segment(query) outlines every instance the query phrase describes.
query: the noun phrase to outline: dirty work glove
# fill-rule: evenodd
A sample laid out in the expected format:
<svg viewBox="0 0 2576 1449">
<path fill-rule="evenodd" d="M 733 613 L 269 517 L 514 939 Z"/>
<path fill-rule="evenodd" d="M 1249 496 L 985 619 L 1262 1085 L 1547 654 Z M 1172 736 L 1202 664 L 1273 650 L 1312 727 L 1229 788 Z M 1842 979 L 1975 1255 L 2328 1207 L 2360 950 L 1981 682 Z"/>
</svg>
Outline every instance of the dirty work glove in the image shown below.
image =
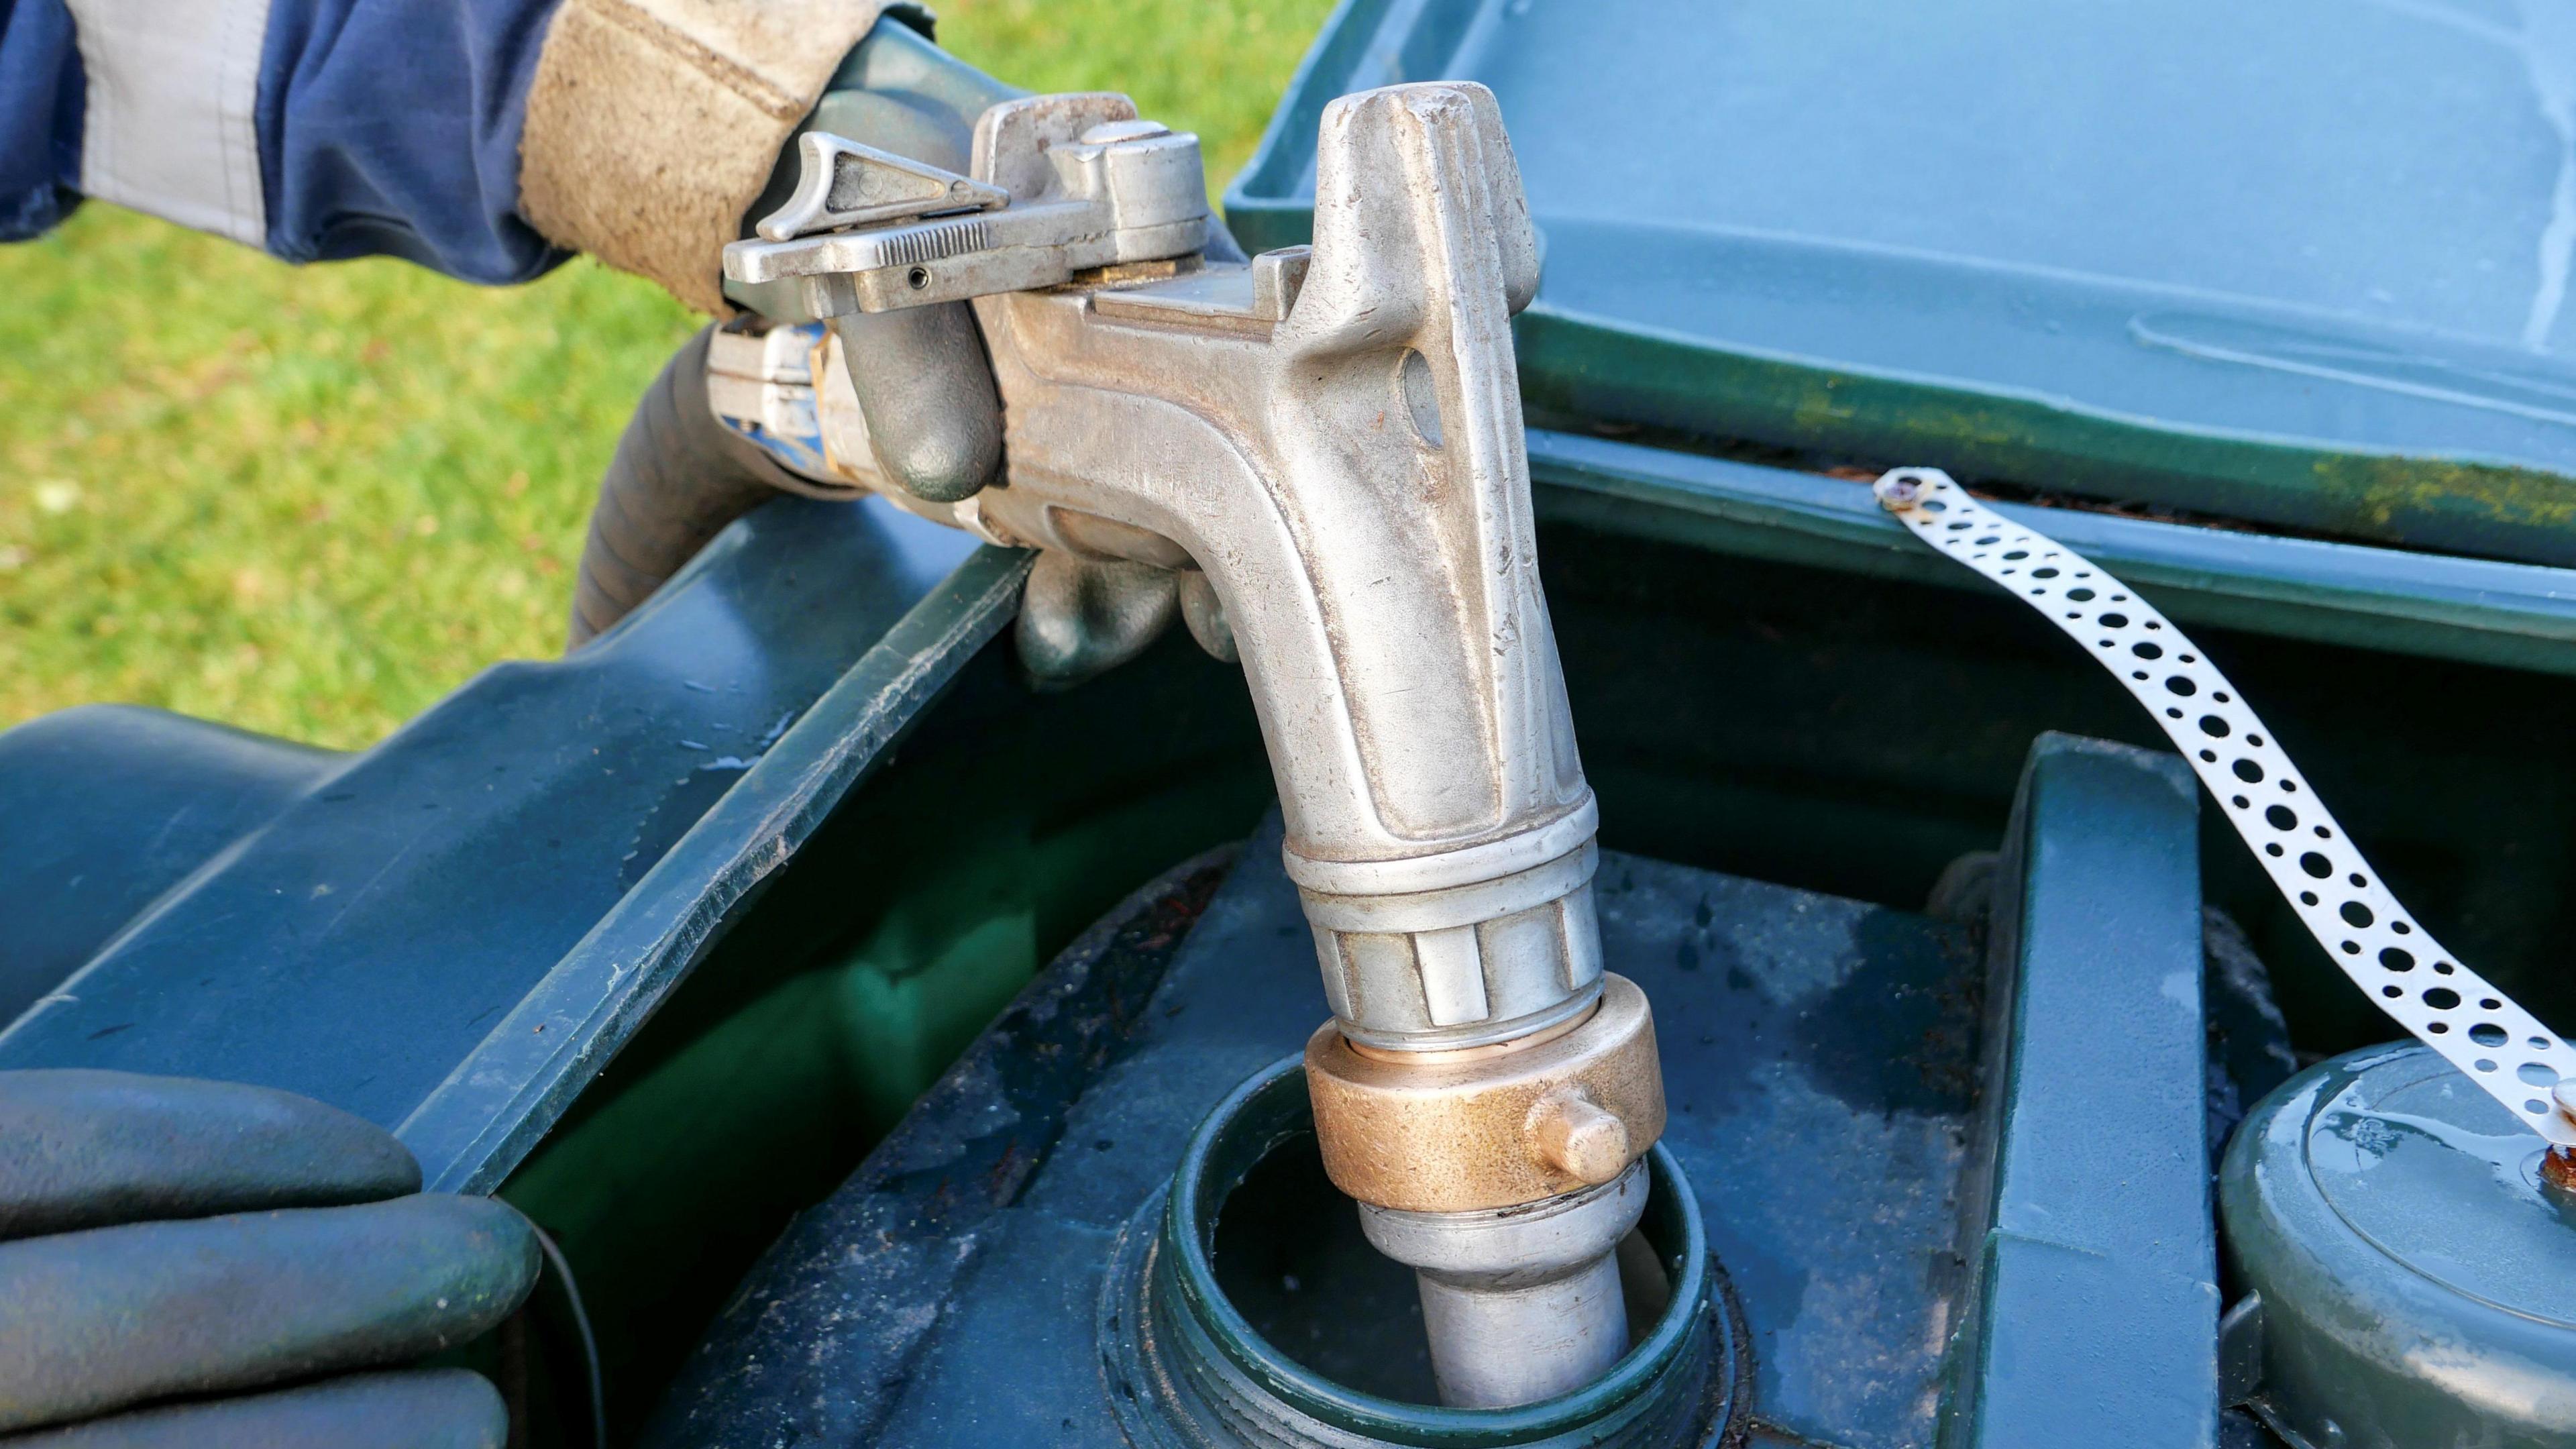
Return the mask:
<svg viewBox="0 0 2576 1449">
<path fill-rule="evenodd" d="M 970 306 L 955 302 L 874 314 L 854 313 L 832 319 L 880 470 L 907 493 L 932 503 L 968 498 L 993 478 L 1001 461 L 1002 409 Z M 743 218 L 743 233 L 789 200 L 803 168 L 796 139 L 808 131 L 821 131 L 963 175 L 970 170 L 973 127 L 984 109 L 1025 93 L 993 80 L 945 53 L 899 15 L 888 15 L 842 61 L 812 112 L 782 146 L 767 186 Z M 800 293 L 793 282 L 756 287 L 727 283 L 729 299 L 779 321 L 805 321 Z"/>
<path fill-rule="evenodd" d="M 722 284 L 721 251 L 786 198 L 797 174 L 796 136 L 819 128 L 959 172 L 967 169 L 973 122 L 990 103 L 1019 94 L 945 55 L 929 42 L 930 14 L 921 5 L 880 0 L 564 0 L 547 27 L 526 97 L 519 180 L 521 212 L 550 241 L 659 282 L 687 305 L 725 317 L 738 306 L 784 321 L 806 321 L 789 288 L 758 296 Z M 969 496 L 991 478 L 1000 458 L 1000 407 L 969 309 L 955 304 L 836 322 L 880 463 L 893 480 L 920 498 L 949 502 Z"/>
<path fill-rule="evenodd" d="M 908 493 L 930 502 L 952 502 L 968 497 L 991 480 L 1001 455 L 1001 409 L 970 306 L 949 303 L 874 314 L 852 314 L 833 319 L 879 466 Z M 959 174 L 969 174 L 975 121 L 992 105 L 1027 93 L 986 76 L 937 48 L 924 24 L 907 23 L 908 11 L 893 10 L 833 73 L 819 102 L 782 149 L 766 190 L 744 216 L 745 231 L 789 200 L 802 170 L 796 139 L 808 131 L 824 132 Z M 791 282 L 756 287 L 727 283 L 727 296 L 746 308 L 782 320 L 804 320 L 800 296 Z M 1212 227 L 1207 252 L 1217 260 L 1242 261 L 1242 254 L 1222 227 Z"/>
<path fill-rule="evenodd" d="M 854 498 L 838 480 L 800 480 L 714 418 L 707 399 L 708 333 L 684 344 L 642 399 L 602 480 L 577 579 L 567 647 L 579 648 L 639 605 L 734 520 L 784 490 Z M 787 203 L 801 172 L 799 137 L 816 129 L 962 173 L 969 168 L 974 120 L 990 105 L 1019 94 L 936 49 L 920 13 L 898 7 L 817 76 L 818 101 L 766 132 L 754 182 L 717 229 L 697 238 L 687 276 L 655 275 L 690 301 L 686 278 L 704 272 L 705 307 L 744 313 L 730 325 L 810 321 L 795 284 L 717 287 L 722 244 L 752 235 L 756 222 Z M 889 482 L 922 499 L 944 502 L 970 497 L 998 472 L 1002 431 L 1000 402 L 970 309 L 960 302 L 887 314 L 838 318 L 834 324 L 879 467 Z M 611 8 L 622 0 L 569 0 L 544 52 L 551 65 L 565 36 L 583 33 L 587 10 Z M 729 17 L 744 0 L 690 0 L 702 17 Z M 531 139 L 527 172 L 534 176 L 545 147 Z M 537 138 L 544 70 L 528 123 Z"/>
<path fill-rule="evenodd" d="M 790 124 L 724 131 L 719 151 L 754 133 L 772 138 L 761 184 L 721 229 L 702 216 L 685 240 L 658 223 L 670 262 L 657 271 L 596 225 L 552 221 L 555 191 L 582 196 L 599 216 L 635 197 L 669 193 L 679 172 L 636 173 L 635 158 L 661 145 L 706 147 L 705 130 L 654 142 L 661 123 L 630 113 L 629 100 L 690 65 L 674 53 L 636 49 L 639 22 L 633 0 L 568 0 L 549 35 L 530 105 L 522 184 L 532 217 L 551 237 L 657 279 L 697 305 L 743 313 L 729 327 L 813 321 L 795 284 L 722 284 L 720 303 L 690 290 L 718 273 L 721 248 L 789 201 L 801 172 L 800 136 L 818 130 L 961 174 L 970 171 L 974 122 L 991 105 L 1023 94 L 937 49 L 924 11 L 891 5 L 809 90 L 817 99 Z M 782 490 L 853 498 L 846 478 L 798 477 L 711 418 L 705 381 L 706 335 L 684 346 L 640 405 L 604 478 L 582 561 L 567 645 L 577 649 L 643 601 L 733 520 Z M 1000 476 L 1003 409 L 971 307 L 949 303 L 831 319 L 878 476 L 933 509 L 969 498 Z M 1138 654 L 1178 619 L 1215 656 L 1232 661 L 1236 649 L 1212 590 L 1198 571 L 1048 552 L 1037 562 L 1017 627 L 1020 660 L 1041 687 L 1070 686 Z M 654 12 L 682 18 L 721 55 L 769 54 L 747 18 L 754 0 L 660 0 Z M 576 167 L 563 140 L 610 111 L 625 116 L 628 130 L 593 138 Z M 828 0 L 774 0 L 815 39 L 838 33 L 814 18 L 834 9 Z M 1211 258 L 1242 260 L 1220 227 L 1209 237 Z M 677 94 L 741 81 L 692 72 Z M 613 35 L 597 25 L 611 11 L 624 17 Z M 738 177 L 745 163 L 737 156 L 723 172 Z M 792 56 L 804 76 L 813 53 Z"/>
<path fill-rule="evenodd" d="M 972 309 L 961 302 L 872 314 L 851 314 L 832 320 L 879 472 L 914 498 L 935 504 L 966 499 L 997 477 L 1002 461 L 1002 413 Z M 1017 647 L 1023 667 L 1040 687 L 1068 687 L 1134 657 L 1179 619 L 1211 654 L 1231 662 L 1236 656 L 1230 632 L 1203 575 L 1150 562 L 1085 558 L 1049 549 L 1034 568 L 1017 623 Z M 818 130 L 962 174 L 969 172 L 974 121 L 991 105 L 1022 94 L 949 57 L 890 12 L 834 75 L 816 109 L 799 131 Z M 728 295 L 753 310 L 795 321 L 800 300 L 790 285 L 755 288 L 729 284 Z M 792 137 L 768 188 L 747 219 L 755 222 L 788 200 L 801 169 Z M 1242 254 L 1222 227 L 1213 227 L 1207 248 L 1212 260 L 1242 261 Z"/>
<path fill-rule="evenodd" d="M 531 1229 L 510 1207 L 488 1199 L 419 1193 L 420 1169 L 402 1144 L 372 1124 L 304 1097 L 245 1085 L 87 1070 L 0 1071 L 0 1449 L 501 1449 L 508 1425 L 500 1395 L 471 1371 L 401 1366 L 490 1330 L 526 1297 L 540 1257 Z"/>
</svg>

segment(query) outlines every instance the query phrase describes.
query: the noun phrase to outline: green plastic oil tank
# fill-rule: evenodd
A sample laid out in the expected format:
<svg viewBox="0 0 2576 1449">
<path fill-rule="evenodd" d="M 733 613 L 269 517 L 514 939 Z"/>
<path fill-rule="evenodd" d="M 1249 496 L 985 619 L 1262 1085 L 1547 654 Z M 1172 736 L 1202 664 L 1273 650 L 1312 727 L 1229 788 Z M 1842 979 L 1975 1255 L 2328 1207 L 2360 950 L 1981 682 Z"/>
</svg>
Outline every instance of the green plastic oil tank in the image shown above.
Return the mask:
<svg viewBox="0 0 2576 1449">
<path fill-rule="evenodd" d="M 1965 478 L 2380 542 L 2557 564 L 2576 563 L 2576 305 L 2576 13 L 2548 0 L 2176 0 L 2153 6 L 2075 6 L 2020 0 L 1894 6 L 1851 0 L 1349 0 L 1338 9 L 1227 204 L 1228 223 L 1254 248 L 1306 239 L 1319 109 L 1334 95 L 1398 81 L 1456 77 L 1490 84 L 1500 99 L 1548 257 L 1538 300 L 1517 326 L 1526 401 L 1558 424 L 1641 426 L 1867 464 L 1936 463 Z"/>
<path fill-rule="evenodd" d="M 2545 1143 L 2440 1057 L 2414 1045 L 2368 1049 L 2324 1062 L 2286 1083 L 2249 1115 L 2231 1143 L 2220 1177 L 2221 1210 L 2231 1262 L 2249 1296 L 2229 1311 L 2223 1348 L 2234 1392 L 2290 1443 L 2322 1449 L 2420 1449 L 2425 1446 L 2531 1449 L 2576 1445 L 2576 1200 L 2540 1177 Z"/>
</svg>

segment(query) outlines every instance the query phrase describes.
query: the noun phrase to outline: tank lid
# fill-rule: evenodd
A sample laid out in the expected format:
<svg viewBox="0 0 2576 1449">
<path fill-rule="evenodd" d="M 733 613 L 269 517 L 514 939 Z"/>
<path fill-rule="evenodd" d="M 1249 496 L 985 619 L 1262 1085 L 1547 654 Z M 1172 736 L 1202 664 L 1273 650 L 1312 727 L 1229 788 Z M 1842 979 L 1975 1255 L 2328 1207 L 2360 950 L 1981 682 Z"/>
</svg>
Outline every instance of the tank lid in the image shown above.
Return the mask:
<svg viewBox="0 0 2576 1449">
<path fill-rule="evenodd" d="M 2438 1056 L 2408 1050 L 2350 1079 L 2309 1119 L 2306 1160 L 2326 1201 L 2353 1231 L 2407 1268 L 2464 1295 L 2550 1323 L 2576 1328 L 2576 1302 L 2567 1289 L 2576 1279 L 2576 1203 L 2545 1187 L 2539 1175 L 2546 1144 Z"/>
<path fill-rule="evenodd" d="M 2495 1449 L 2570 1449 L 2576 1438 L 2576 1200 L 2539 1177 L 2545 1143 L 2438 1054 L 2411 1044 L 2368 1049 L 2320 1064 L 2288 1082 L 2250 1113 L 2229 1146 L 2219 1185 L 2225 1249 L 2249 1294 L 2228 1312 L 2221 1355 L 2231 1366 L 2231 1392 L 2294 1442 L 2362 1449 L 2471 1442 Z"/>
</svg>

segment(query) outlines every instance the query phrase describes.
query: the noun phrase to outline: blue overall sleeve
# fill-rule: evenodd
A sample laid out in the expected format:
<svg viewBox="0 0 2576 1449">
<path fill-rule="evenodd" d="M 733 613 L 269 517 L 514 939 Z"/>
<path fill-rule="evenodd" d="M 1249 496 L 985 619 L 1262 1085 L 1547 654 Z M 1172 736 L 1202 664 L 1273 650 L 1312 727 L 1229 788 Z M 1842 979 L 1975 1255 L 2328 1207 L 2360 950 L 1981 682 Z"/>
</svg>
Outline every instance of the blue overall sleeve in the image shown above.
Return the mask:
<svg viewBox="0 0 2576 1449">
<path fill-rule="evenodd" d="M 21 240 L 41 234 L 56 224 L 76 201 L 82 107 L 82 76 L 74 48 L 71 18 L 62 0 L 0 0 L 0 239 Z"/>
<path fill-rule="evenodd" d="M 294 262 L 393 254 L 473 282 L 504 283 L 533 278 L 564 258 L 519 215 L 518 174 L 525 99 L 555 0 L 0 0 L 0 240 L 25 240 L 53 226 L 85 194 L 237 239 Z"/>
</svg>

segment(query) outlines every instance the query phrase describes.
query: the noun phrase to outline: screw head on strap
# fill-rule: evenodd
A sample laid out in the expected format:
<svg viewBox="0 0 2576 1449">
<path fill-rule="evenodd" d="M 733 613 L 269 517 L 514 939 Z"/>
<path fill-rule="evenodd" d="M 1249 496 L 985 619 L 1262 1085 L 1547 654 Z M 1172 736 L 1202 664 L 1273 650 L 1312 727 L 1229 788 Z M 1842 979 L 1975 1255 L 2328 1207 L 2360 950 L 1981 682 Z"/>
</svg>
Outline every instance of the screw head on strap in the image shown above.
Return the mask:
<svg viewBox="0 0 2576 1449">
<path fill-rule="evenodd" d="M 1916 474 L 1902 470 L 1885 473 L 1873 486 L 1873 492 L 1883 507 L 1892 512 L 1900 511 L 1916 506 L 1921 500 L 1925 491 L 1923 480 Z"/>
</svg>

